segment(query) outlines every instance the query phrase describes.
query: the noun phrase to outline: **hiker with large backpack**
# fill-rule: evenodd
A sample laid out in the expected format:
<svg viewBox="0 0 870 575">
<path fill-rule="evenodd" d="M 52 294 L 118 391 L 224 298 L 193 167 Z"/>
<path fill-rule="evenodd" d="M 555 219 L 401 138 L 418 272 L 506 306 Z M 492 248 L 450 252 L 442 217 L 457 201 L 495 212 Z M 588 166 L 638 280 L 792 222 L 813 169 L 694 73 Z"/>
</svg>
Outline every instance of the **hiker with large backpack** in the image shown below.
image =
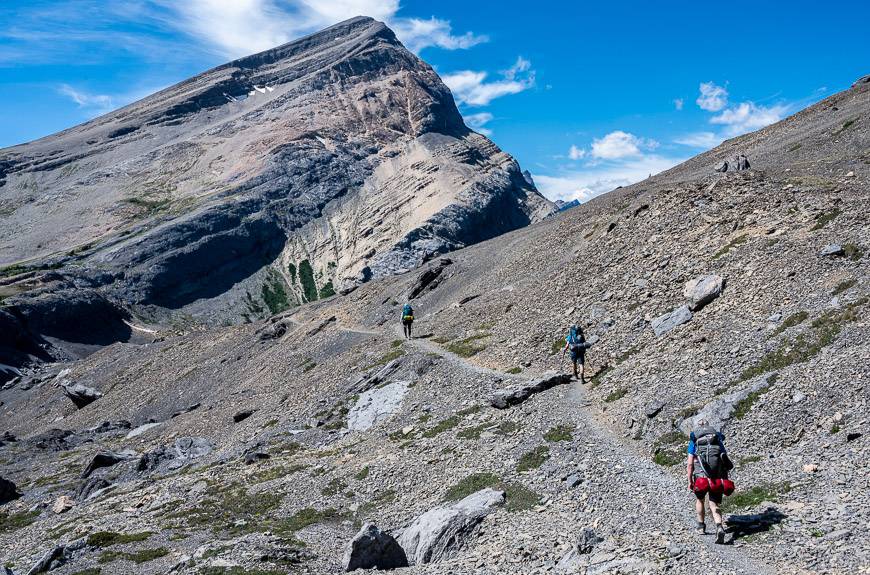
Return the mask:
<svg viewBox="0 0 870 575">
<path fill-rule="evenodd" d="M 711 426 L 707 420 L 703 419 L 697 422 L 697 428 L 691 432 L 688 448 L 687 475 L 689 490 L 696 495 L 695 507 L 697 520 L 697 529 L 700 534 L 706 534 L 705 511 L 705 498 L 708 499 L 710 510 L 716 526 L 716 543 L 724 543 L 725 532 L 719 507 L 722 502 L 723 495 L 731 495 L 735 487 L 733 482 L 728 479 L 728 473 L 733 467 L 724 445 L 724 435 Z"/>
<path fill-rule="evenodd" d="M 579 380 L 585 383 L 584 374 L 585 376 L 585 351 L 592 346 L 586 340 L 582 328 L 575 324 L 570 327 L 562 353 L 563 358 L 565 353 L 570 350 L 573 367 L 574 378 Z M 580 365 L 580 373 L 578 377 L 578 362 Z"/>
<path fill-rule="evenodd" d="M 404 304 L 402 311 L 402 315 L 401 319 L 403 327 L 403 332 L 406 339 L 411 339 L 412 326 L 414 319 L 414 312 L 412 306 L 409 304 Z"/>
</svg>

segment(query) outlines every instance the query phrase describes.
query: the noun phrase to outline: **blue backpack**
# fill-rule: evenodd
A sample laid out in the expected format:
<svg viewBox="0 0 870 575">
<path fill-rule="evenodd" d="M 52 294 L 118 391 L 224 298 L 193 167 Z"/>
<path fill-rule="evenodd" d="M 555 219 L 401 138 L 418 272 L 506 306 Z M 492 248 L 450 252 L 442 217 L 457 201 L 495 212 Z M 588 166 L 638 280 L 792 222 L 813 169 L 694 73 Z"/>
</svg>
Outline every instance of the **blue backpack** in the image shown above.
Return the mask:
<svg viewBox="0 0 870 575">
<path fill-rule="evenodd" d="M 410 304 L 405 304 L 402 311 L 402 318 L 405 319 L 407 318 L 412 319 L 414 314 L 413 309 Z"/>
</svg>

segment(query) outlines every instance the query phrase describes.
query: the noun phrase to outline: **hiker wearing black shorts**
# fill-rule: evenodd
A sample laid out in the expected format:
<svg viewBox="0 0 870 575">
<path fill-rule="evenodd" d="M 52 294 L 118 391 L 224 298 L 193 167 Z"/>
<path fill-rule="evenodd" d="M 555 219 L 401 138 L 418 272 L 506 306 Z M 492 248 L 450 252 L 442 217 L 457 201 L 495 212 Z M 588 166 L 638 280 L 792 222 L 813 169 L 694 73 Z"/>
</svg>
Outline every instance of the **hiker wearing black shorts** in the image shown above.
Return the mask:
<svg viewBox="0 0 870 575">
<path fill-rule="evenodd" d="M 403 333 L 406 339 L 411 339 L 411 334 L 414 317 L 414 312 L 412 306 L 409 304 L 405 304 L 403 307 L 401 320 L 403 327 Z"/>
<path fill-rule="evenodd" d="M 586 340 L 581 327 L 575 324 L 569 328 L 569 332 L 566 338 L 566 342 L 562 356 L 564 357 L 565 353 L 570 350 L 573 369 L 574 377 L 585 383 L 584 374 L 585 376 L 585 352 L 591 345 Z M 578 362 L 580 366 L 580 372 L 578 376 Z"/>
<path fill-rule="evenodd" d="M 719 507 L 722 503 L 723 495 L 730 495 L 734 490 L 734 484 L 728 478 L 728 471 L 733 467 L 724 446 L 724 435 L 709 425 L 708 421 L 702 419 L 697 424 L 697 429 L 690 433 L 690 440 L 688 446 L 687 472 L 688 488 L 696 495 L 695 506 L 697 521 L 697 529 L 700 534 L 706 534 L 705 513 L 705 499 L 707 499 L 716 527 L 716 543 L 724 543 L 725 533 L 722 517 Z"/>
</svg>

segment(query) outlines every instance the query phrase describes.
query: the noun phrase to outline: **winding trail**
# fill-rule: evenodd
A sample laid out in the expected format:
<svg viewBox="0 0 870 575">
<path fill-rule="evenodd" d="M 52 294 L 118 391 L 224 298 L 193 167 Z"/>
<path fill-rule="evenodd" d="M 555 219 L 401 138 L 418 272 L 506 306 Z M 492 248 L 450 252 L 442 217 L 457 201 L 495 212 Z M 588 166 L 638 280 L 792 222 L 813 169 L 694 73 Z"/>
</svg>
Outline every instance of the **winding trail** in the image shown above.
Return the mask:
<svg viewBox="0 0 870 575">
<path fill-rule="evenodd" d="M 665 471 L 648 457 L 616 438 L 612 430 L 603 425 L 589 410 L 591 403 L 582 384 L 574 381 L 567 389 L 568 408 L 576 421 L 579 435 L 598 447 L 613 464 L 623 468 L 620 479 L 624 500 L 628 506 L 639 492 L 652 499 L 650 507 L 656 510 L 654 517 L 646 517 L 651 525 L 683 525 L 688 533 L 694 534 L 695 522 L 693 500 L 688 494 L 684 483 Z M 695 538 L 725 573 L 741 573 L 749 575 L 764 574 L 773 575 L 782 571 L 748 555 L 745 547 L 716 544 L 712 535 Z M 405 342 L 419 351 L 437 354 L 455 366 L 477 374 L 497 377 L 508 383 L 524 381 L 542 374 L 527 372 L 522 375 L 513 375 L 479 366 L 425 339 L 412 339 Z M 626 510 L 627 519 L 634 514 L 635 508 Z M 394 333 L 402 335 L 398 328 Z M 689 555 L 697 552 L 689 549 Z M 360 330 L 365 333 L 376 333 Z"/>
</svg>

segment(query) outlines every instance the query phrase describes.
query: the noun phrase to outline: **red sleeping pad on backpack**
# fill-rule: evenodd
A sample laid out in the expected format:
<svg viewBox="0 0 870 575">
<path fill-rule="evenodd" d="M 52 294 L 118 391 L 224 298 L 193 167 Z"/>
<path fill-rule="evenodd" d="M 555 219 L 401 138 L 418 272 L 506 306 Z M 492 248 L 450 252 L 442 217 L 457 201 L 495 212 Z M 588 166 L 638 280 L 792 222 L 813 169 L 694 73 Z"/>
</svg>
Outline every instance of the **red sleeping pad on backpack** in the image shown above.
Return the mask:
<svg viewBox="0 0 870 575">
<path fill-rule="evenodd" d="M 693 488 L 696 493 L 702 493 L 723 494 L 729 497 L 735 490 L 735 484 L 730 479 L 710 479 L 703 477 L 697 477 L 695 479 Z"/>
<path fill-rule="evenodd" d="M 697 493 L 707 493 L 710 489 L 710 487 L 708 479 L 704 477 L 696 477 L 694 483 L 694 491 Z"/>
<path fill-rule="evenodd" d="M 733 481 L 726 479 L 722 480 L 723 487 L 723 491 L 724 495 L 729 496 L 735 491 L 736 487 Z"/>
</svg>

